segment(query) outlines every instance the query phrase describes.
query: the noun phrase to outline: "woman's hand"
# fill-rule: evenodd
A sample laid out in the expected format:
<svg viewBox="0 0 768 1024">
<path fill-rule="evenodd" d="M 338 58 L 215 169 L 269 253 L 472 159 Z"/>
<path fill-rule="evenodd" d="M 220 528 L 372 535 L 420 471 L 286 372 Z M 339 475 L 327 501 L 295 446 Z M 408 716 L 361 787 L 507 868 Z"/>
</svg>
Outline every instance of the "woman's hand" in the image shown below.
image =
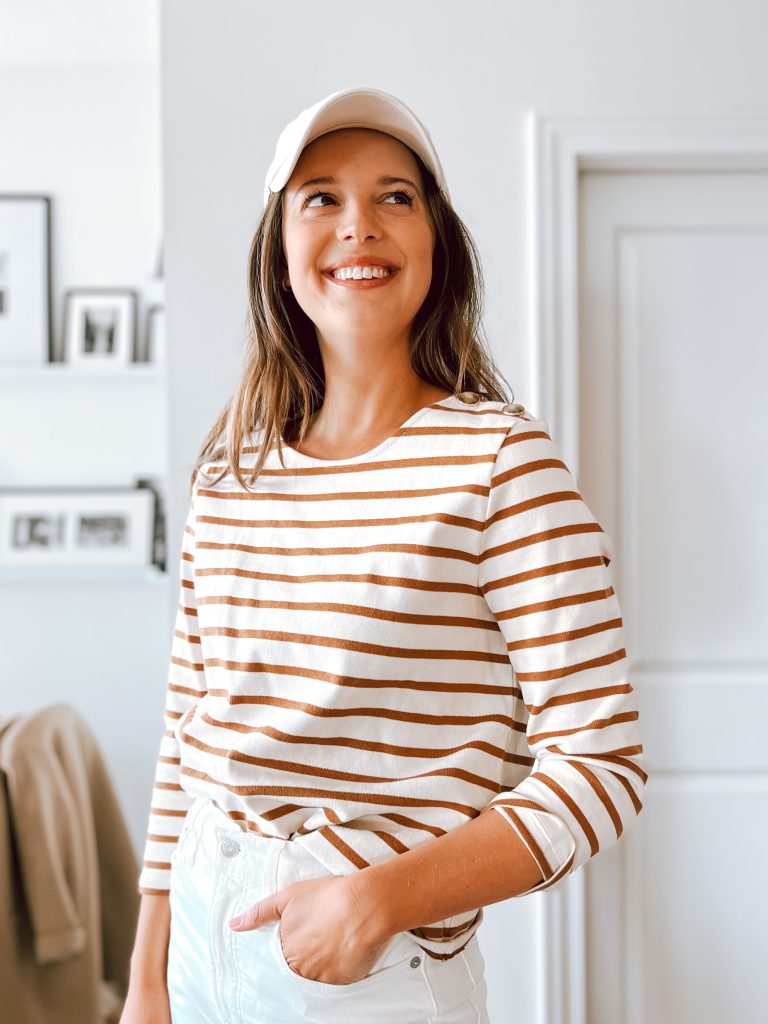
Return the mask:
<svg viewBox="0 0 768 1024">
<path fill-rule="evenodd" d="M 129 985 L 119 1024 L 171 1024 L 171 1017 L 167 984 L 167 963 L 170 929 L 170 905 L 168 893 L 142 894 L 135 942 L 130 962 Z"/>
<path fill-rule="evenodd" d="M 124 1006 L 118 1024 L 171 1024 L 171 1017 L 167 987 L 164 983 L 158 982 L 153 984 L 131 980 L 129 986 Z"/>
<path fill-rule="evenodd" d="M 332 876 L 296 882 L 263 899 L 229 922 L 230 927 L 238 931 L 254 930 L 272 921 L 278 920 L 278 937 L 286 960 L 293 971 L 305 978 L 329 984 L 345 985 L 365 979 L 389 937 L 378 928 L 376 916 L 367 905 L 353 876 Z"/>
</svg>

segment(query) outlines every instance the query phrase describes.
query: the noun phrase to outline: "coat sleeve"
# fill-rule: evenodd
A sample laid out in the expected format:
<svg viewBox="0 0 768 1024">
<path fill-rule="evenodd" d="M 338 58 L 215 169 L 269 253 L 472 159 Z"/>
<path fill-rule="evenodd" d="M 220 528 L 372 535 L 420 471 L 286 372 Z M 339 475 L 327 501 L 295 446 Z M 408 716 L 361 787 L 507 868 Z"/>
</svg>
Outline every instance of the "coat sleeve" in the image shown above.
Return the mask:
<svg viewBox="0 0 768 1024">
<path fill-rule="evenodd" d="M 177 732 L 181 719 L 200 701 L 207 691 L 199 632 L 194 580 L 195 534 L 194 491 L 189 503 L 182 541 L 179 574 L 179 599 L 171 648 L 164 716 L 165 731 L 162 735 L 156 767 L 143 860 L 138 881 L 138 892 L 145 894 L 166 893 L 170 888 L 170 858 L 179 837 L 186 814 L 194 799 L 180 785 L 180 750 Z"/>
<path fill-rule="evenodd" d="M 497 810 L 519 835 L 540 867 L 542 880 L 518 895 L 562 886 L 566 878 L 597 853 L 616 842 L 641 811 L 646 774 L 635 691 L 627 678 L 628 664 L 619 605 L 608 568 L 614 552 L 611 541 L 585 503 L 544 421 L 520 419 L 509 429 L 498 451 L 491 479 L 479 561 L 480 587 L 501 631 L 527 713 L 525 737 L 536 762 L 530 774 L 513 789 L 497 793 L 482 811 Z"/>
</svg>

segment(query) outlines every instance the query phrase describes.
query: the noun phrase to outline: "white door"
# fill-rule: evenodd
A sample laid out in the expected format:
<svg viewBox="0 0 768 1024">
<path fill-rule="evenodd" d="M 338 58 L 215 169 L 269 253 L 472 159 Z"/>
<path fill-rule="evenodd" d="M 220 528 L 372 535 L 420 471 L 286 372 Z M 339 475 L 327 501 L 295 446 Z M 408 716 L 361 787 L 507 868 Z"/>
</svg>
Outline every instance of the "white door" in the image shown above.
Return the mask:
<svg viewBox="0 0 768 1024">
<path fill-rule="evenodd" d="M 768 889 L 765 858 L 768 846 L 768 471 L 768 174 L 725 172 L 583 172 L 579 192 L 580 402 L 579 487 L 614 543 L 613 577 L 623 614 L 632 681 L 638 696 L 649 778 L 642 814 L 625 839 L 585 866 L 587 1024 L 761 1024 L 768 1022 Z"/>
</svg>

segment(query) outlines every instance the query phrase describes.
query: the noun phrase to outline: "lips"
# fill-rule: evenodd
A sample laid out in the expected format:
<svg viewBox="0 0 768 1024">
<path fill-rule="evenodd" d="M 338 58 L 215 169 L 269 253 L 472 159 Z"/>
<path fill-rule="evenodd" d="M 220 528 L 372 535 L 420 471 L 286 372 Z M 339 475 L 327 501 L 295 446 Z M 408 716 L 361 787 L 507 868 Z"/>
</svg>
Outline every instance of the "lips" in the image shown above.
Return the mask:
<svg viewBox="0 0 768 1024">
<path fill-rule="evenodd" d="M 394 280 L 400 271 L 392 268 L 386 276 L 379 278 L 374 277 L 368 278 L 349 278 L 343 279 L 335 278 L 331 271 L 322 271 L 323 275 L 337 287 L 355 290 L 367 290 L 374 288 L 385 286 Z"/>
<path fill-rule="evenodd" d="M 343 267 L 381 267 L 389 270 L 393 272 L 397 271 L 399 268 L 385 260 L 373 257 L 352 257 L 350 256 L 331 265 L 324 269 L 323 273 L 330 273 Z"/>
</svg>

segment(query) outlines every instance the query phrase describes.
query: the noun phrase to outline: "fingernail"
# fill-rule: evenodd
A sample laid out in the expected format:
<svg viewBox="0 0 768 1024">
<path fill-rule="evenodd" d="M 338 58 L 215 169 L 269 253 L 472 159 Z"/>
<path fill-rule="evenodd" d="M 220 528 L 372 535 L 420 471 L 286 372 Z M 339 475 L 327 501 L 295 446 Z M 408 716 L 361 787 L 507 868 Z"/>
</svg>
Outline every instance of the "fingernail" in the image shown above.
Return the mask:
<svg viewBox="0 0 768 1024">
<path fill-rule="evenodd" d="M 230 927 L 235 928 L 239 927 L 242 922 L 242 915 L 232 919 L 228 922 Z"/>
</svg>

